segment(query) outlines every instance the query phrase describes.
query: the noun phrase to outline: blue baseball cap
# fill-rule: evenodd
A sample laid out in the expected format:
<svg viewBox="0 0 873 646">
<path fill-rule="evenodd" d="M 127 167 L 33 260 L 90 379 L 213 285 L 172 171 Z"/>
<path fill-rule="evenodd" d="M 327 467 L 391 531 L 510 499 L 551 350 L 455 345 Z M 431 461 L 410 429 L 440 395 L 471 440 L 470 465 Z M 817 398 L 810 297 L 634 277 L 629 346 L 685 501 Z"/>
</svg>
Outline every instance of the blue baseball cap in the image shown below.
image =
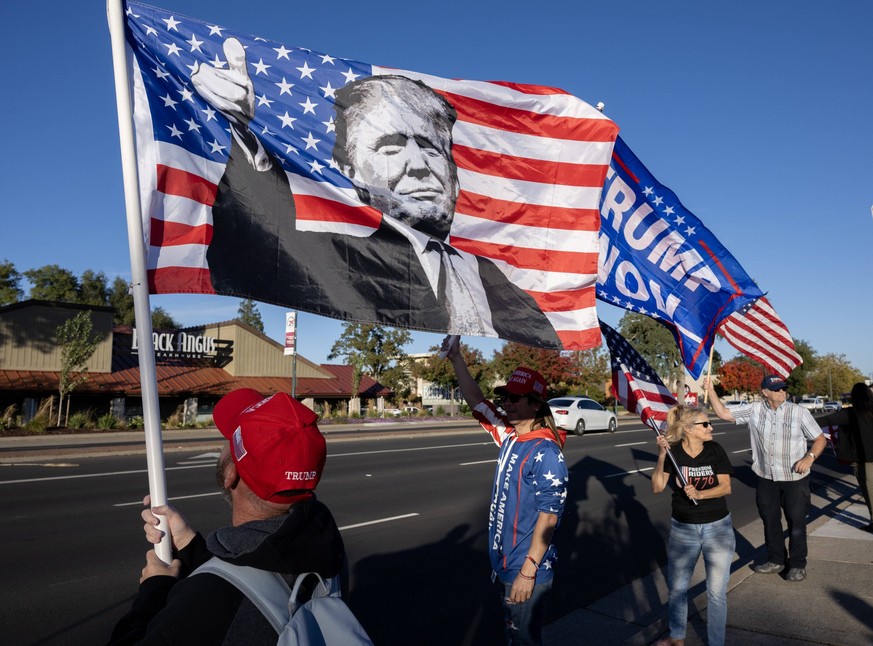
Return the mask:
<svg viewBox="0 0 873 646">
<path fill-rule="evenodd" d="M 762 380 L 761 388 L 773 391 L 778 391 L 783 389 L 787 389 L 787 385 L 783 378 L 776 375 L 768 375 Z"/>
</svg>

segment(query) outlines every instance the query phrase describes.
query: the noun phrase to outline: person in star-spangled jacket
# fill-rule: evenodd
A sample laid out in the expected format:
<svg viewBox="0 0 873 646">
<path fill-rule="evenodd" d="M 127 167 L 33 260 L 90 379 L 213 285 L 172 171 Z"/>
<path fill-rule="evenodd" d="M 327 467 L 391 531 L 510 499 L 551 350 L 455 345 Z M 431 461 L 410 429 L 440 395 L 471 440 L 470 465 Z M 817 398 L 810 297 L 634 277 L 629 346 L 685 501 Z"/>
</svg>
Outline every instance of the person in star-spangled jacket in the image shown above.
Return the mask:
<svg viewBox="0 0 873 646">
<path fill-rule="evenodd" d="M 500 448 L 489 513 L 489 551 L 494 580 L 498 585 L 506 620 L 507 641 L 511 644 L 541 644 L 541 630 L 545 598 L 552 585 L 557 554 L 551 540 L 563 512 L 567 493 L 568 473 L 562 452 L 566 434 L 556 428 L 548 405 L 545 379 L 537 371 L 523 367 L 517 368 L 504 386 L 494 389 L 502 399 L 502 412 L 494 403 L 486 399 L 481 389 L 470 374 L 457 343 L 452 343 L 448 336 L 442 348 L 454 366 L 462 395 L 473 410 L 473 415 Z"/>
</svg>

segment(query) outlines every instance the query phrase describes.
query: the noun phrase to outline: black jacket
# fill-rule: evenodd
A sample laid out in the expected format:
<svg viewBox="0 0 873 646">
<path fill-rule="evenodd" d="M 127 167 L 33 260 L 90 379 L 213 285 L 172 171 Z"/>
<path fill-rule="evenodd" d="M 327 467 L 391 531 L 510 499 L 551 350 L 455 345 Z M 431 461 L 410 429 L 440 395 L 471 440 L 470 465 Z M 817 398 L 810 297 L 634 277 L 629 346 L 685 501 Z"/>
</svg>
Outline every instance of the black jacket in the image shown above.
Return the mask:
<svg viewBox="0 0 873 646">
<path fill-rule="evenodd" d="M 291 583 L 297 573 L 315 571 L 327 578 L 339 574 L 344 564 L 344 548 L 337 526 L 328 508 L 313 498 L 293 505 L 287 515 L 263 521 L 255 521 L 236 527 L 222 528 L 205 540 L 199 535 L 175 556 L 182 561 L 181 579 L 163 576 L 147 578 L 141 585 L 130 612 L 117 623 L 109 643 L 113 646 L 132 644 L 235 644 L 244 645 L 275 644 L 277 635 L 261 612 L 233 585 L 220 577 L 210 574 L 188 575 L 213 555 L 232 563 L 280 573 Z"/>
</svg>

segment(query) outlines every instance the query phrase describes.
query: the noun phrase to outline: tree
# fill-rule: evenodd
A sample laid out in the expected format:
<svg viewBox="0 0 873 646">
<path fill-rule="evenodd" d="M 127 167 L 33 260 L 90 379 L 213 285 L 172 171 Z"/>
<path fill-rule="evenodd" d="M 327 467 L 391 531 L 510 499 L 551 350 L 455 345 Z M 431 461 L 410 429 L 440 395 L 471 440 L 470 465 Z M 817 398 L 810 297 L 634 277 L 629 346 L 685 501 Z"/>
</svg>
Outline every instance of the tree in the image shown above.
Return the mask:
<svg viewBox="0 0 873 646">
<path fill-rule="evenodd" d="M 13 263 L 5 259 L 0 265 L 0 306 L 17 302 L 23 297 L 24 293 L 20 286 L 21 275 L 15 268 Z"/>
<path fill-rule="evenodd" d="M 816 368 L 808 377 L 809 388 L 808 393 L 813 394 L 823 394 L 830 398 L 840 398 L 844 393 L 849 393 L 854 384 L 865 380 L 864 374 L 847 360 L 845 355 L 827 354 L 817 358 Z"/>
<path fill-rule="evenodd" d="M 491 371 L 497 378 L 504 379 L 508 378 L 517 367 L 524 366 L 535 370 L 541 373 L 546 381 L 550 393 L 563 394 L 567 392 L 575 377 L 575 364 L 572 358 L 556 350 L 550 350 L 526 346 L 512 342 L 508 342 L 500 350 L 496 352 L 491 362 Z"/>
<path fill-rule="evenodd" d="M 402 363 L 406 356 L 403 347 L 411 341 L 411 333 L 406 329 L 389 328 L 375 324 L 346 323 L 340 337 L 332 346 L 328 359 L 332 360 L 340 356 L 345 356 L 347 361 L 353 368 L 353 395 L 357 396 L 360 386 L 361 376 L 366 373 L 378 382 L 383 383 L 389 369 Z"/>
<path fill-rule="evenodd" d="M 136 326 L 134 298 L 130 290 L 130 284 L 121 277 L 116 277 L 107 293 L 107 302 L 114 310 L 113 322 L 118 325 Z M 151 313 L 152 329 L 175 329 L 181 327 L 163 307 L 154 307 Z"/>
<path fill-rule="evenodd" d="M 415 362 L 412 368 L 414 376 L 430 382 L 438 386 L 448 393 L 453 393 L 458 385 L 455 371 L 450 361 L 439 357 L 440 347 L 433 346 L 428 349 L 433 353 L 429 358 Z M 482 352 L 460 341 L 460 350 L 472 377 L 481 387 L 486 396 L 490 396 L 493 373 L 490 363 L 485 360 Z"/>
<path fill-rule="evenodd" d="M 90 311 L 84 310 L 58 327 L 56 332 L 58 343 L 61 349 L 61 368 L 59 382 L 59 398 L 58 426 L 61 425 L 64 398 L 70 395 L 80 383 L 86 380 L 87 376 L 83 374 L 86 369 L 86 364 L 95 351 L 100 340 L 99 335 L 93 333 L 93 325 Z"/>
<path fill-rule="evenodd" d="M 179 328 L 180 326 L 167 311 L 160 307 L 157 307 L 152 310 L 151 316 L 153 329 L 172 329 Z"/>
<path fill-rule="evenodd" d="M 800 397 L 813 391 L 811 380 L 811 375 L 815 372 L 818 360 L 817 355 L 812 347 L 807 341 L 800 339 L 793 339 L 795 350 L 803 359 L 803 363 L 795 368 L 786 380 L 788 387 L 788 391 L 791 396 Z"/>
<path fill-rule="evenodd" d="M 237 320 L 252 327 L 262 333 L 264 332 L 264 325 L 260 313 L 254 300 L 250 299 L 242 300 L 238 309 L 238 315 Z"/>
<path fill-rule="evenodd" d="M 96 273 L 89 269 L 82 273 L 79 283 L 79 303 L 87 305 L 104 306 L 109 305 L 109 291 L 107 285 L 107 276 L 102 272 Z"/>
<path fill-rule="evenodd" d="M 618 330 L 622 335 L 653 369 L 667 386 L 676 392 L 677 386 L 684 381 L 684 367 L 679 350 L 671 333 L 668 329 L 653 319 L 645 315 L 628 312 L 623 315 L 618 326 Z"/>
<path fill-rule="evenodd" d="M 116 277 L 113 282 L 107 297 L 108 303 L 114 310 L 114 316 L 113 321 L 115 324 L 132 326 L 135 324 L 135 317 L 134 302 L 129 283 L 120 277 Z"/>
<path fill-rule="evenodd" d="M 30 298 L 42 300 L 74 303 L 79 302 L 79 281 L 72 272 L 57 265 L 53 264 L 25 271 L 24 275 L 31 284 L 30 293 Z"/>
<path fill-rule="evenodd" d="M 577 351 L 567 354 L 573 365 L 572 371 L 573 375 L 570 383 L 570 387 L 567 393 L 576 392 L 592 398 L 602 403 L 606 402 L 606 391 L 605 386 L 610 379 L 611 373 L 608 351 L 602 347 L 581 351 Z"/>
<path fill-rule="evenodd" d="M 745 356 L 740 356 L 725 363 L 718 369 L 719 383 L 726 392 L 737 392 L 747 394 L 757 393 L 760 389 L 762 381 L 765 375 L 765 370 L 762 365 Z"/>
</svg>

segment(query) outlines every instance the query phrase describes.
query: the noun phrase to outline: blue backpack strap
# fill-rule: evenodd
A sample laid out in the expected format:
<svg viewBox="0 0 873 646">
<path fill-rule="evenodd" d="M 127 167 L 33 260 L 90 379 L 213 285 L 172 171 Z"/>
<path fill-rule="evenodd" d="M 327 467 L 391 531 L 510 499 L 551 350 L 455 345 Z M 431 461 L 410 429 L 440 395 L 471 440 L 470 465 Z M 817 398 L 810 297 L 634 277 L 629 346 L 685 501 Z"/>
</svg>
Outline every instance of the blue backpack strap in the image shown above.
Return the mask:
<svg viewBox="0 0 873 646">
<path fill-rule="evenodd" d="M 290 589 L 285 580 L 276 573 L 245 566 L 238 566 L 213 557 L 195 570 L 192 574 L 207 573 L 217 575 L 236 586 L 264 615 L 278 634 L 282 632 L 292 614 L 289 607 Z M 303 576 L 298 576 L 294 588 L 296 593 Z"/>
</svg>

